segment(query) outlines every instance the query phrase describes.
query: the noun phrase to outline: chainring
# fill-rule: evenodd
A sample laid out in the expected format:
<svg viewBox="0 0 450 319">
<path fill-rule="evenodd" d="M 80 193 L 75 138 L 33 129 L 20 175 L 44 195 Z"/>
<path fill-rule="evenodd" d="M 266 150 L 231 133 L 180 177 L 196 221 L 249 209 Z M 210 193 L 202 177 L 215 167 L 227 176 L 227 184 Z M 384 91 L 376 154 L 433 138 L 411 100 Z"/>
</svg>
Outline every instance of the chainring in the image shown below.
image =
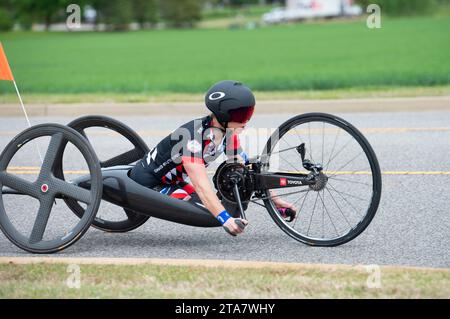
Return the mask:
<svg viewBox="0 0 450 319">
<path fill-rule="evenodd" d="M 218 168 L 213 178 L 213 182 L 220 196 L 227 201 L 233 203 L 237 203 L 237 199 L 235 198 L 233 190 L 236 181 L 238 185 L 239 195 L 241 199 L 241 202 L 245 202 L 249 201 L 254 189 L 254 177 L 250 170 L 242 164 L 237 162 L 231 163 L 227 163 L 225 160 Z"/>
</svg>

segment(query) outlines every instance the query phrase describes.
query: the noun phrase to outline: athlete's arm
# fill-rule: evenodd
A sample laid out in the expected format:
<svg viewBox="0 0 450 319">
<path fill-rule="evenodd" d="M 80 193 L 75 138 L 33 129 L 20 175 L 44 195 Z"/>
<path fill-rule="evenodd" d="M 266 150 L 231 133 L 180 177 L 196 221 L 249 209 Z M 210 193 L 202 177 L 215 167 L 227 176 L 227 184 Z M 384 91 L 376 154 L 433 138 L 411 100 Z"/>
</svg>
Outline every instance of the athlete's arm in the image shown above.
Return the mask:
<svg viewBox="0 0 450 319">
<path fill-rule="evenodd" d="M 199 196 L 202 202 L 209 211 L 216 217 L 225 209 L 217 197 L 212 188 L 212 186 L 208 178 L 206 168 L 204 164 L 196 163 L 184 163 L 183 165 L 194 187 L 196 192 Z"/>
<path fill-rule="evenodd" d="M 245 164 L 243 165 L 248 165 L 249 161 L 249 158 L 247 153 L 242 149 L 238 135 L 238 134 L 234 133 L 231 137 L 230 141 L 227 146 L 226 151 L 226 155 L 228 160 L 232 160 L 233 159 L 240 163 Z"/>
<path fill-rule="evenodd" d="M 201 163 L 197 163 L 188 161 L 184 161 L 183 165 L 194 187 L 196 192 L 204 205 L 212 214 L 216 219 L 221 213 L 225 211 L 224 207 L 221 203 L 213 189 L 208 177 L 205 165 Z M 223 225 L 233 234 L 239 234 L 244 231 L 236 224 L 235 219 L 231 216 Z M 245 220 L 241 220 L 246 224 L 249 223 Z"/>
</svg>

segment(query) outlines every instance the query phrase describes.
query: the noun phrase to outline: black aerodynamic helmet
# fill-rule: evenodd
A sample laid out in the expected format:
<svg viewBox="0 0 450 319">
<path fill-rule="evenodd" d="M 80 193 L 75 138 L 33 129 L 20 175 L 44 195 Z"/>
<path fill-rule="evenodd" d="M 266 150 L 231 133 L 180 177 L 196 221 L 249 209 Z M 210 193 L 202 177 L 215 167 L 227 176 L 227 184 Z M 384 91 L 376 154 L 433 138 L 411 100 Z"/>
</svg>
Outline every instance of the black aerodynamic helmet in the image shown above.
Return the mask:
<svg viewBox="0 0 450 319">
<path fill-rule="evenodd" d="M 237 81 L 227 80 L 226 81 L 222 81 L 215 84 L 209 89 L 205 96 L 205 103 L 207 107 L 216 117 L 219 122 L 222 123 L 234 122 L 245 123 L 250 119 L 254 111 L 255 102 L 255 98 L 252 92 L 248 87 Z"/>
</svg>

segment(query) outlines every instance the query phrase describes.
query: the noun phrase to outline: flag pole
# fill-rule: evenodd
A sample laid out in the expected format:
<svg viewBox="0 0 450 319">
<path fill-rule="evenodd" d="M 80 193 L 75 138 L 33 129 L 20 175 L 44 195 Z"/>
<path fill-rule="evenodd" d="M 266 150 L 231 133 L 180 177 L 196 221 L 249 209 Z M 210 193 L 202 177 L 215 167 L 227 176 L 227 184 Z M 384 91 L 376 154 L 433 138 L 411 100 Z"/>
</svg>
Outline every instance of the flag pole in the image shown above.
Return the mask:
<svg viewBox="0 0 450 319">
<path fill-rule="evenodd" d="M 13 80 L 13 83 L 17 94 L 22 108 L 24 114 L 29 127 L 31 127 L 32 126 L 27 113 L 24 105 L 19 91 L 15 80 Z M 43 163 L 43 159 L 41 153 L 37 144 L 36 143 L 36 147 L 41 163 Z"/>
<path fill-rule="evenodd" d="M 29 127 L 31 127 L 32 126 L 27 113 L 25 108 L 19 91 L 15 80 L 14 79 L 13 83 L 17 94 L 22 108 L 24 114 Z"/>
<path fill-rule="evenodd" d="M 19 91 L 15 80 L 11 70 L 5 53 L 4 52 L 3 47 L 1 41 L 0 44 L 0 80 L 3 80 L 12 81 L 14 85 L 17 94 L 24 114 L 29 127 L 31 127 L 31 123 L 30 121 L 24 105 Z M 38 143 L 35 141 L 35 145 L 41 164 L 42 166 L 43 164 L 43 158 L 41 153 L 39 149 Z M 56 205 L 56 198 L 54 201 Z M 1 192 L 1 187 L 0 190 Z"/>
</svg>

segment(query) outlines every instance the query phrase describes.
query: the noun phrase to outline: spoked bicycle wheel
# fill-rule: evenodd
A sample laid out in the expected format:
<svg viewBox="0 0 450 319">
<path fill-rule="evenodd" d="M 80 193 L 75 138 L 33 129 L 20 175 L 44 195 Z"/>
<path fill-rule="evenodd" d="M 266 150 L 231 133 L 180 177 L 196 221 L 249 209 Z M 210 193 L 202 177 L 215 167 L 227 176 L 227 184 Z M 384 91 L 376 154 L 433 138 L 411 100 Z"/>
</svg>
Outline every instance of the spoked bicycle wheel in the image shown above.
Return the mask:
<svg viewBox="0 0 450 319">
<path fill-rule="evenodd" d="M 290 236 L 303 243 L 316 246 L 336 246 L 349 242 L 363 232 L 372 220 L 378 208 L 382 186 L 381 174 L 377 158 L 367 139 L 353 126 L 341 118 L 331 115 L 319 113 L 312 113 L 297 116 L 283 123 L 268 141 L 263 152 L 263 172 L 276 172 L 310 174 L 316 176 L 317 182 L 313 185 L 305 185 L 283 189 L 265 190 L 264 203 L 271 216 L 279 227 Z M 278 212 L 272 199 L 276 196 L 292 204 L 297 208 L 297 215 L 292 222 L 285 221 Z"/>
</svg>

